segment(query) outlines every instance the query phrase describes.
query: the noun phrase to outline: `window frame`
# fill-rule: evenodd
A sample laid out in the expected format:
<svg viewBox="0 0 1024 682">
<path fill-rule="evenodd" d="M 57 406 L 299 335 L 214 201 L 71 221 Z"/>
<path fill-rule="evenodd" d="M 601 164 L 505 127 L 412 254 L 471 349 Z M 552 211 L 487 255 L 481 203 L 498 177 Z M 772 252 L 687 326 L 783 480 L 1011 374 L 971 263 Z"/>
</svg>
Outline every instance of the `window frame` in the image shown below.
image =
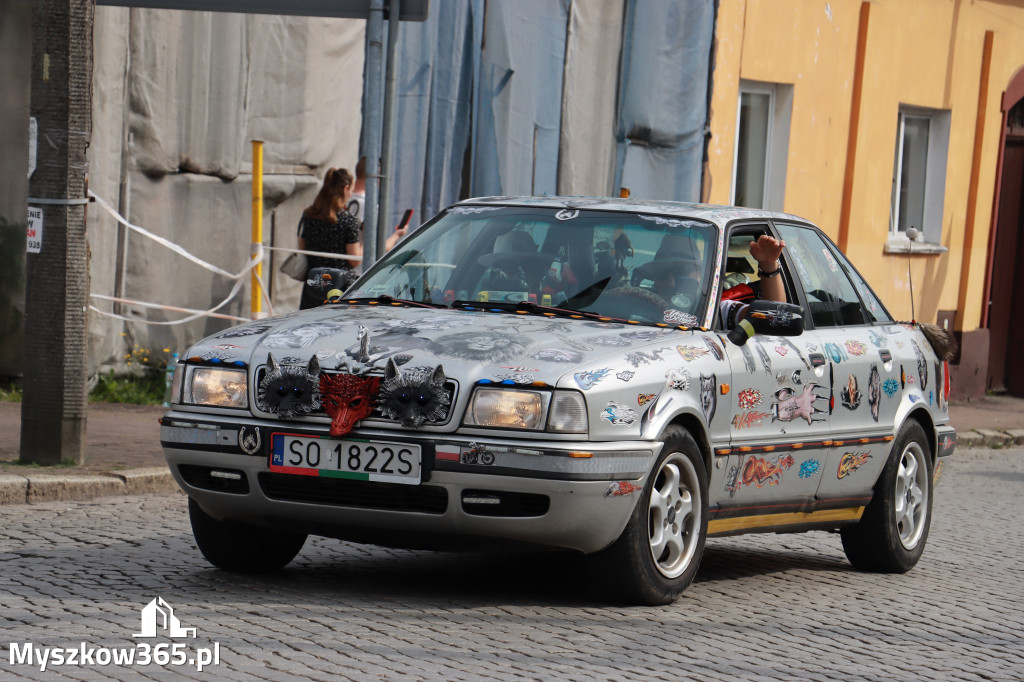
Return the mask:
<svg viewBox="0 0 1024 682">
<path fill-rule="evenodd" d="M 737 186 L 740 151 L 742 100 L 744 94 L 756 94 L 769 96 L 764 167 L 764 181 L 761 206 L 746 206 L 750 208 L 778 211 L 783 211 L 784 207 L 790 128 L 792 116 L 793 84 L 741 80 L 738 93 L 730 191 L 730 204 L 737 205 Z"/>
<path fill-rule="evenodd" d="M 921 253 L 939 253 L 947 251 L 946 247 L 941 246 L 946 177 L 948 162 L 951 111 L 919 107 L 900 104 L 898 111 L 894 150 L 894 160 L 890 201 L 889 225 L 885 252 L 890 253 L 904 253 L 910 251 Z M 906 233 L 907 226 L 898 225 L 902 188 L 902 174 L 905 156 L 906 122 L 908 118 L 915 119 L 926 119 L 929 123 L 928 138 L 925 151 L 924 180 L 921 199 L 923 206 L 922 225 L 918 226 L 919 236 L 912 244 Z"/>
</svg>

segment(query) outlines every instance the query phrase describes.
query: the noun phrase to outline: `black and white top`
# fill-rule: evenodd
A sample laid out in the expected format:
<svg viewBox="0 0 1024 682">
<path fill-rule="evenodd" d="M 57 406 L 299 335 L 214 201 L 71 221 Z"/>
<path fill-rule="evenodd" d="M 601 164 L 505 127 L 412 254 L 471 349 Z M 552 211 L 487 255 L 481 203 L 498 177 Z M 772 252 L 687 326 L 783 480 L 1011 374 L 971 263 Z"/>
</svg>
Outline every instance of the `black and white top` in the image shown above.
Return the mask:
<svg viewBox="0 0 1024 682">
<path fill-rule="evenodd" d="M 332 252 L 342 254 L 346 253 L 346 244 L 360 242 L 359 221 L 346 211 L 340 211 L 337 222 L 331 223 L 316 219 L 303 215 L 299 222 L 298 235 L 305 238 L 307 250 L 313 251 Z M 345 269 L 351 268 L 351 261 L 344 259 L 333 259 L 321 256 L 312 256 L 308 257 L 308 268 L 325 267 Z"/>
</svg>

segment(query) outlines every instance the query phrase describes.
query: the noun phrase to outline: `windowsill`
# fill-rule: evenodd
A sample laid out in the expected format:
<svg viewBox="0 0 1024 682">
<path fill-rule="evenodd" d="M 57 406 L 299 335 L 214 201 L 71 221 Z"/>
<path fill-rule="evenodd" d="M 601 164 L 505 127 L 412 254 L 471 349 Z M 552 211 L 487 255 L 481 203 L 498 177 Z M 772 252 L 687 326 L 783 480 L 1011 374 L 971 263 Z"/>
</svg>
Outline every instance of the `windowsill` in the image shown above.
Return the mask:
<svg viewBox="0 0 1024 682">
<path fill-rule="evenodd" d="M 912 242 L 908 239 L 904 237 L 889 237 L 884 247 L 884 253 L 891 254 L 934 255 L 947 253 L 949 249 L 941 244 L 929 242 Z"/>
</svg>

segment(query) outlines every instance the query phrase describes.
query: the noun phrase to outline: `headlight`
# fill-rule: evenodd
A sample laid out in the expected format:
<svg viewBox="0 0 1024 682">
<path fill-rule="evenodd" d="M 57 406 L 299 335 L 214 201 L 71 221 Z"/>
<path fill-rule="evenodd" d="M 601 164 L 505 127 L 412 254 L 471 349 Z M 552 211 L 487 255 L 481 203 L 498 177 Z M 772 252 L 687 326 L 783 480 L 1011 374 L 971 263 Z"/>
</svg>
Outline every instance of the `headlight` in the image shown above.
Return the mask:
<svg viewBox="0 0 1024 682">
<path fill-rule="evenodd" d="M 184 402 L 193 404 L 233 408 L 244 408 L 248 407 L 247 396 L 247 380 L 245 370 L 235 370 L 206 367 L 190 367 L 186 376 Z"/>
<path fill-rule="evenodd" d="M 522 390 L 478 387 L 471 399 L 464 423 L 468 425 L 520 429 L 542 430 L 545 424 L 545 420 L 550 393 L 543 391 Z"/>
<path fill-rule="evenodd" d="M 551 402 L 548 420 L 548 431 L 571 433 L 586 433 L 588 429 L 588 421 L 585 402 L 583 397 L 580 393 L 573 391 L 559 391 L 554 394 Z"/>
</svg>

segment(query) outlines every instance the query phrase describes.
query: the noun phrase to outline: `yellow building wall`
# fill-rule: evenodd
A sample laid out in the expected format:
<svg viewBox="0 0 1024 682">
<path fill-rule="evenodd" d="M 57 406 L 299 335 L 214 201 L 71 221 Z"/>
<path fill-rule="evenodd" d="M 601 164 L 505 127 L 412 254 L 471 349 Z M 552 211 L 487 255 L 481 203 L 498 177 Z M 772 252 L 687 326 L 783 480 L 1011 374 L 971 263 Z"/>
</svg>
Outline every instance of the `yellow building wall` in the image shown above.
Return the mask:
<svg viewBox="0 0 1024 682">
<path fill-rule="evenodd" d="M 970 331 L 980 326 L 1002 114 L 1000 107 L 1001 93 L 1024 62 L 1024 0 L 874 0 L 870 2 L 860 111 L 851 113 L 859 120 L 846 252 L 897 319 L 911 319 L 909 266 L 913 273 L 914 311 L 919 321 L 935 321 L 939 310 L 957 310 L 962 278 L 966 281 L 964 309 L 957 316 L 956 328 Z M 788 150 L 784 210 L 816 223 L 838 242 L 861 8 L 861 0 L 721 0 L 717 21 L 709 157 L 709 202 L 729 204 L 735 145 L 738 93 L 741 79 L 794 85 Z M 941 255 L 886 254 L 899 105 L 903 104 L 951 111 L 951 121 L 940 244 L 949 250 Z M 994 32 L 988 95 L 984 104 L 984 129 L 973 237 L 965 269 L 963 256 L 985 33 Z"/>
</svg>

